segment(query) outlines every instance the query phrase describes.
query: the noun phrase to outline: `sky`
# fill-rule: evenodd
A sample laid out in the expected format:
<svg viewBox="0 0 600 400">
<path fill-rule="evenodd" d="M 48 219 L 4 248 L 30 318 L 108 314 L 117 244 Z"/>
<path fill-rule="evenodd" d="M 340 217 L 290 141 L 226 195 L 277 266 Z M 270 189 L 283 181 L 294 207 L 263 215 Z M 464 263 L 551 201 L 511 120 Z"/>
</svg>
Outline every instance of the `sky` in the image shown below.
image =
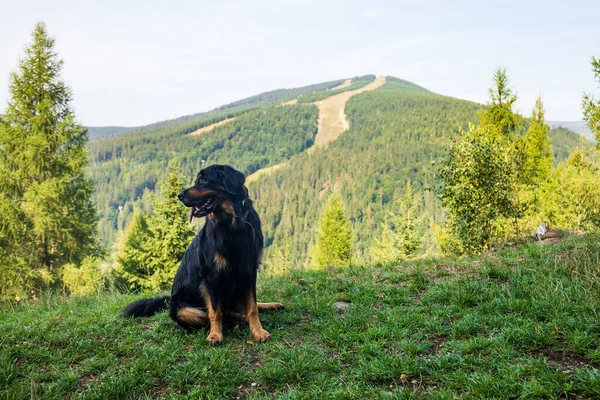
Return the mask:
<svg viewBox="0 0 600 400">
<path fill-rule="evenodd" d="M 35 22 L 44 21 L 51 36 L 56 39 L 56 50 L 64 61 L 63 78 L 73 91 L 73 107 L 79 121 L 88 126 L 136 126 L 208 110 L 224 104 L 270 90 L 295 87 L 367 74 L 390 75 L 410 81 L 440 94 L 486 103 L 494 69 L 506 67 L 512 88 L 518 93 L 518 111 L 528 116 L 538 95 L 544 100 L 547 120 L 573 121 L 582 119 L 581 102 L 583 92 L 600 96 L 600 86 L 594 78 L 590 63 L 592 56 L 600 57 L 600 1 L 434 1 L 335 1 L 331 0 L 271 1 L 196 0 L 192 1 L 94 1 L 0 0 L 0 113 L 9 99 L 8 80 L 31 37 Z"/>
</svg>

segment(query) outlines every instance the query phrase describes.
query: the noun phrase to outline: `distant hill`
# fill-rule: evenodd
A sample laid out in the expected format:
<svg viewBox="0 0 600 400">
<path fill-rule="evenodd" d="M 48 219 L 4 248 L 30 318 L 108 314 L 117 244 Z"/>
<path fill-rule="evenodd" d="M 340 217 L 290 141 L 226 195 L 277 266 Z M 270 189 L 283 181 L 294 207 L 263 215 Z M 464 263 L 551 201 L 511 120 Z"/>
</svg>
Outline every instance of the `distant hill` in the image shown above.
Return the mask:
<svg viewBox="0 0 600 400">
<path fill-rule="evenodd" d="M 558 127 L 563 127 L 572 131 L 578 134 L 582 133 L 588 140 L 595 141 L 594 135 L 588 127 L 585 121 L 547 121 L 548 125 L 553 128 Z"/>
<path fill-rule="evenodd" d="M 319 93 L 327 93 L 328 90 L 344 84 L 345 79 L 341 79 L 290 89 L 278 89 L 266 92 L 240 100 L 221 106 L 209 111 L 184 116 L 147 125 L 135 127 L 122 127 L 118 126 L 98 127 L 87 127 L 90 140 L 93 141 L 117 136 L 128 133 L 139 132 L 171 127 L 190 123 L 209 118 L 213 118 L 228 112 L 253 109 L 272 103 L 279 103 L 294 99 L 299 99 Z M 351 83 L 350 87 L 341 90 L 347 90 L 362 86 L 370 82 L 375 79 L 375 75 L 367 75 L 365 76 L 355 77 L 350 79 Z"/>
</svg>

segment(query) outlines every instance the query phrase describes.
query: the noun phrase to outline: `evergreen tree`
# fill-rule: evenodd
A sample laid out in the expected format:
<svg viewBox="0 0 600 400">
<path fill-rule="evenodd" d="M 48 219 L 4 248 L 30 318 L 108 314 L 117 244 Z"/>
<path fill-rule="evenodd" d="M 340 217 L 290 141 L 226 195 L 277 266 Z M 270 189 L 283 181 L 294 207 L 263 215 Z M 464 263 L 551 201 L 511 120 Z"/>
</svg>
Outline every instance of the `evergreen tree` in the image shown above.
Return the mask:
<svg viewBox="0 0 600 400">
<path fill-rule="evenodd" d="M 425 214 L 419 212 L 420 205 L 422 200 L 420 195 L 413 195 L 410 180 L 406 184 L 406 191 L 404 195 L 398 202 L 397 210 L 393 211 L 388 211 L 387 217 L 383 226 L 383 231 L 380 238 L 375 239 L 376 244 L 372 251 L 373 258 L 375 262 L 385 264 L 396 263 L 411 257 L 418 250 L 422 243 L 423 239 L 421 230 Z"/>
<path fill-rule="evenodd" d="M 486 125 L 475 127 L 471 125 L 468 132 L 464 133 L 462 139 L 454 142 L 447 159 L 443 163 L 439 171 L 441 182 L 438 193 L 443 205 L 447 207 L 450 213 L 447 228 L 453 238 L 450 247 L 445 250 L 458 254 L 475 253 L 489 248 L 494 238 L 494 229 L 499 219 L 514 216 L 514 211 L 513 165 L 510 161 L 510 153 L 494 126 Z"/>
<path fill-rule="evenodd" d="M 516 132 L 519 126 L 519 116 L 513 112 L 513 107 L 517 100 L 517 96 L 509 86 L 509 82 L 506 69 L 498 68 L 495 72 L 493 78 L 493 86 L 489 89 L 490 99 L 487 109 L 483 110 L 480 115 L 481 125 L 491 125 L 495 126 L 501 135 L 508 138 Z"/>
<path fill-rule="evenodd" d="M 542 101 L 539 97 L 536 101 L 530 122 L 529 128 L 524 137 L 524 142 L 525 160 L 523 168 L 523 177 L 522 181 L 529 186 L 537 186 L 548 178 L 554 159 L 548 133 L 549 128 L 544 121 L 544 115 L 545 113 Z"/>
<path fill-rule="evenodd" d="M 170 172 L 165 181 L 162 182 L 160 196 L 156 198 L 153 204 L 154 210 L 149 222 L 149 230 L 153 239 L 147 243 L 151 248 L 153 257 L 149 260 L 148 268 L 153 272 L 152 287 L 156 289 L 169 287 L 172 281 L 184 253 L 196 233 L 189 223 L 185 206 L 179 200 L 177 196 L 183 187 L 178 167 L 172 167 Z"/>
<path fill-rule="evenodd" d="M 600 176 L 597 161 L 592 158 L 590 153 L 585 146 L 585 139 L 581 136 L 581 146 L 573 151 L 566 162 L 553 170 L 549 180 L 540 188 L 542 194 L 540 212 L 541 217 L 551 225 L 559 228 L 578 231 L 595 229 L 600 227 Z"/>
<path fill-rule="evenodd" d="M 321 220 L 317 238 L 316 246 L 314 250 L 314 260 L 317 267 L 321 269 L 331 267 L 343 267 L 349 265 L 351 261 L 352 249 L 352 233 L 349 219 L 345 214 L 341 199 L 337 193 L 330 195 L 325 205 Z"/>
<path fill-rule="evenodd" d="M 181 191 L 182 185 L 178 167 L 172 167 L 170 173 L 159 186 L 160 194 L 155 198 L 153 203 L 154 209 L 152 215 L 147 217 L 137 210 L 132 222 L 127 230 L 122 254 L 118 258 L 120 269 L 119 274 L 126 280 L 131 288 L 142 288 L 156 291 L 167 288 L 172 282 L 184 252 L 195 235 L 195 230 L 190 227 L 184 207 L 178 199 L 177 194 Z"/>
<path fill-rule="evenodd" d="M 583 105 L 584 118 L 587 122 L 588 126 L 595 136 L 598 146 L 600 146 L 600 101 L 596 101 L 591 95 L 584 94 L 582 105 Z M 593 57 L 591 62 L 594 73 L 595 78 L 600 82 L 600 59 Z"/>
<path fill-rule="evenodd" d="M 70 107 L 71 92 L 61 79 L 60 74 L 63 64 L 54 50 L 54 39 L 50 38 L 43 23 L 38 23 L 33 32 L 33 43 L 25 49 L 25 57 L 19 61 L 18 70 L 10 75 L 10 99 L 6 110 L 0 118 L 0 211 L 0 264 L 4 293 L 12 287 L 14 293 L 39 287 L 35 278 L 44 278 L 45 283 L 54 281 L 59 267 L 68 263 L 78 263 L 97 250 L 95 209 L 90 199 L 93 187 L 90 181 L 85 178 L 87 130 L 75 121 L 75 116 Z M 19 282 L 13 281 L 11 277 L 20 275 L 28 278 Z"/>
<path fill-rule="evenodd" d="M 148 217 L 140 210 L 136 208 L 130 223 L 126 229 L 124 235 L 123 247 L 120 253 L 117 257 L 118 266 L 115 274 L 120 278 L 124 280 L 124 284 L 133 289 L 146 288 L 151 288 L 150 279 L 152 275 L 152 271 L 148 268 L 150 255 L 148 252 L 148 246 L 146 245 L 151 239 L 150 232 L 148 228 Z"/>
</svg>

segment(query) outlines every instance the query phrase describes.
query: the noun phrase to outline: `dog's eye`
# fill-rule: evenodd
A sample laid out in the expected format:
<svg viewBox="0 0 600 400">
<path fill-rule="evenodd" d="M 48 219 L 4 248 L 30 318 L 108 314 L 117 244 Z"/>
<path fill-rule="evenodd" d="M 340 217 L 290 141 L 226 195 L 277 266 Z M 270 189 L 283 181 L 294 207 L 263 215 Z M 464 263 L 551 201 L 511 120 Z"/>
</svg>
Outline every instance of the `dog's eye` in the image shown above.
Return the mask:
<svg viewBox="0 0 600 400">
<path fill-rule="evenodd" d="M 198 179 L 197 182 L 199 184 L 204 184 L 209 183 L 204 179 Z"/>
</svg>

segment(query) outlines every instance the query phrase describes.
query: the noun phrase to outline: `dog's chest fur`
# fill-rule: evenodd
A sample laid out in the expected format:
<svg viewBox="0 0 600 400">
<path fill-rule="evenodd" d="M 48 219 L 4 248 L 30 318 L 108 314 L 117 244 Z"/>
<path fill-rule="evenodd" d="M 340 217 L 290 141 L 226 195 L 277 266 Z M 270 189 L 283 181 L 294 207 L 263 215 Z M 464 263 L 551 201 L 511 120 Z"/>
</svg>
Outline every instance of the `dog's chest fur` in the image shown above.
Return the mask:
<svg viewBox="0 0 600 400">
<path fill-rule="evenodd" d="M 212 266 L 213 271 L 219 276 L 234 276 L 252 273 L 257 265 L 258 259 L 256 238 L 254 234 L 253 229 L 249 224 L 239 224 L 235 225 L 227 224 L 215 224 L 209 221 L 205 227 L 207 235 L 211 235 L 211 242 L 214 243 L 211 260 L 207 260 Z"/>
</svg>

